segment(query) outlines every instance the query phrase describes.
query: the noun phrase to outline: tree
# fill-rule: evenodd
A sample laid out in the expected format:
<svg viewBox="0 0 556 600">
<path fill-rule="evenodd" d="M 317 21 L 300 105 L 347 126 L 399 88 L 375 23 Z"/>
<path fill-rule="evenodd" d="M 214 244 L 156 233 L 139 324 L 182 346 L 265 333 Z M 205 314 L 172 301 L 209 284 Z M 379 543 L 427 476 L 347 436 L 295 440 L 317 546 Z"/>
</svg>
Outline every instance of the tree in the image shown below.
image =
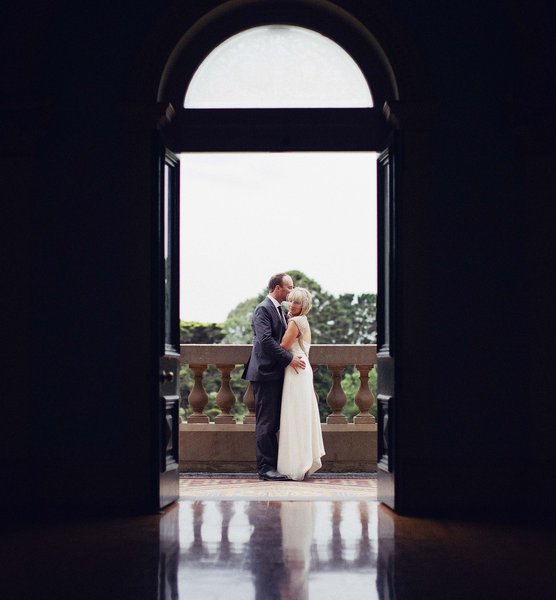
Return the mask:
<svg viewBox="0 0 556 600">
<path fill-rule="evenodd" d="M 223 324 L 211 323 L 189 322 L 180 321 L 180 343 L 187 344 L 216 344 L 221 343 L 225 335 Z"/>
<path fill-rule="evenodd" d="M 255 308 L 265 295 L 259 295 L 259 296 L 247 299 L 236 306 L 228 315 L 223 325 L 224 337 L 223 343 L 232 344 L 250 344 L 252 340 L 251 320 Z"/>
<path fill-rule="evenodd" d="M 347 341 L 335 343 L 364 344 L 368 344 L 376 342 L 376 306 L 377 298 L 376 294 L 365 293 L 360 295 L 350 294 L 342 294 L 336 299 L 335 304 L 338 316 L 336 329 L 335 333 L 338 339 L 343 339 Z"/>
</svg>

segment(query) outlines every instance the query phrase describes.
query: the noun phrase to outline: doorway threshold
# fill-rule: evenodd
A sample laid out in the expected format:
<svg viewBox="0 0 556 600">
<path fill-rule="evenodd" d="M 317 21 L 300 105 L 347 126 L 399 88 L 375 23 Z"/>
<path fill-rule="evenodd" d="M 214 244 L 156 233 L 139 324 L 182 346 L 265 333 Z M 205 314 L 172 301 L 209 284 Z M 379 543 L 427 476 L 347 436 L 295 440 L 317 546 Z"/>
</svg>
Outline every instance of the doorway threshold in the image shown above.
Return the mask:
<svg viewBox="0 0 556 600">
<path fill-rule="evenodd" d="M 261 481 L 256 474 L 212 474 L 181 474 L 179 483 L 180 487 L 180 501 L 221 501 L 225 500 L 268 501 L 377 501 L 377 484 L 376 473 L 362 474 L 329 474 L 323 473 L 303 481 Z"/>
</svg>

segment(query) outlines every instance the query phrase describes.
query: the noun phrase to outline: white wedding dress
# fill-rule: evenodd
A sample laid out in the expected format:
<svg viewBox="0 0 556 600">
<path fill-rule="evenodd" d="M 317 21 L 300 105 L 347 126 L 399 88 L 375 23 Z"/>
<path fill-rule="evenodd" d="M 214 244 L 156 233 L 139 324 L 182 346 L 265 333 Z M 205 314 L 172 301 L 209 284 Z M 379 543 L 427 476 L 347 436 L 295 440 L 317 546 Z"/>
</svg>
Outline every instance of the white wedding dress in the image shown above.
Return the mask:
<svg viewBox="0 0 556 600">
<path fill-rule="evenodd" d="M 302 355 L 306 363 L 306 368 L 297 372 L 290 366 L 286 367 L 282 397 L 277 468 L 279 472 L 295 480 L 300 480 L 320 469 L 322 465 L 321 458 L 325 453 L 324 448 L 317 399 L 313 385 L 313 372 L 308 358 L 311 338 L 310 328 L 306 316 L 292 317 L 301 333 L 292 346 L 290 350 L 294 355 Z"/>
</svg>

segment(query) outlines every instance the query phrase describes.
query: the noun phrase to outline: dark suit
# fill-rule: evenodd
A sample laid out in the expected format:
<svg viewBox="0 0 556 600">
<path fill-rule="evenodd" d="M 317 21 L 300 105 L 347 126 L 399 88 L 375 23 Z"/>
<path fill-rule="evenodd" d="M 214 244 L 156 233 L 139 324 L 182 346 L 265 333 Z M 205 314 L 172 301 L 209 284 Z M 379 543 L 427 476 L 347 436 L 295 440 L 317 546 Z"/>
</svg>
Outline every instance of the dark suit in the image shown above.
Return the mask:
<svg viewBox="0 0 556 600">
<path fill-rule="evenodd" d="M 255 403 L 256 419 L 256 445 L 257 467 L 259 473 L 263 473 L 271 469 L 276 469 L 278 449 L 276 434 L 279 429 L 280 419 L 281 399 L 285 368 L 292 361 L 292 354 L 281 347 L 280 342 L 285 332 L 285 322 L 281 319 L 275 306 L 268 296 L 255 309 L 252 320 L 253 336 L 253 346 L 250 358 L 245 368 L 243 377 L 252 382 Z"/>
</svg>

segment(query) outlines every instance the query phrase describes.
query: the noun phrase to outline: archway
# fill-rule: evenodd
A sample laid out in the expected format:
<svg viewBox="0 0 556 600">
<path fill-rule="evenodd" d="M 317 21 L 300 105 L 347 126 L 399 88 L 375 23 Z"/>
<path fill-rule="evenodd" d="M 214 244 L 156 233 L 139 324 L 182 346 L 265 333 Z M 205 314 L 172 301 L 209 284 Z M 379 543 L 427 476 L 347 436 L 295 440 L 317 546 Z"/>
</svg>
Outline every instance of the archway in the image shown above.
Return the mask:
<svg viewBox="0 0 556 600">
<path fill-rule="evenodd" d="M 297 2 L 294 7 L 290 2 L 278 2 L 262 7 L 260 3 L 247 1 L 223 3 L 193 22 L 176 45 L 166 64 L 158 92 L 158 100 L 166 109 L 162 121 L 161 136 L 165 145 L 174 152 L 286 151 L 331 150 L 345 151 L 386 150 L 379 163 L 379 294 L 382 299 L 379 306 L 379 361 L 387 372 L 393 369 L 393 323 L 395 303 L 395 193 L 395 157 L 387 151 L 393 140 L 394 131 L 391 106 L 398 100 L 398 87 L 389 60 L 370 30 L 352 15 L 330 2 Z M 270 24 L 283 24 L 306 28 L 326 36 L 344 48 L 357 63 L 373 91 L 374 107 L 354 108 L 193 108 L 183 107 L 188 86 L 199 66 L 216 46 L 242 31 Z M 393 507 L 393 463 L 390 451 L 392 424 L 390 408 L 393 398 L 393 378 L 383 378 L 386 387 L 379 398 L 379 464 L 388 483 L 389 504 Z"/>
</svg>

